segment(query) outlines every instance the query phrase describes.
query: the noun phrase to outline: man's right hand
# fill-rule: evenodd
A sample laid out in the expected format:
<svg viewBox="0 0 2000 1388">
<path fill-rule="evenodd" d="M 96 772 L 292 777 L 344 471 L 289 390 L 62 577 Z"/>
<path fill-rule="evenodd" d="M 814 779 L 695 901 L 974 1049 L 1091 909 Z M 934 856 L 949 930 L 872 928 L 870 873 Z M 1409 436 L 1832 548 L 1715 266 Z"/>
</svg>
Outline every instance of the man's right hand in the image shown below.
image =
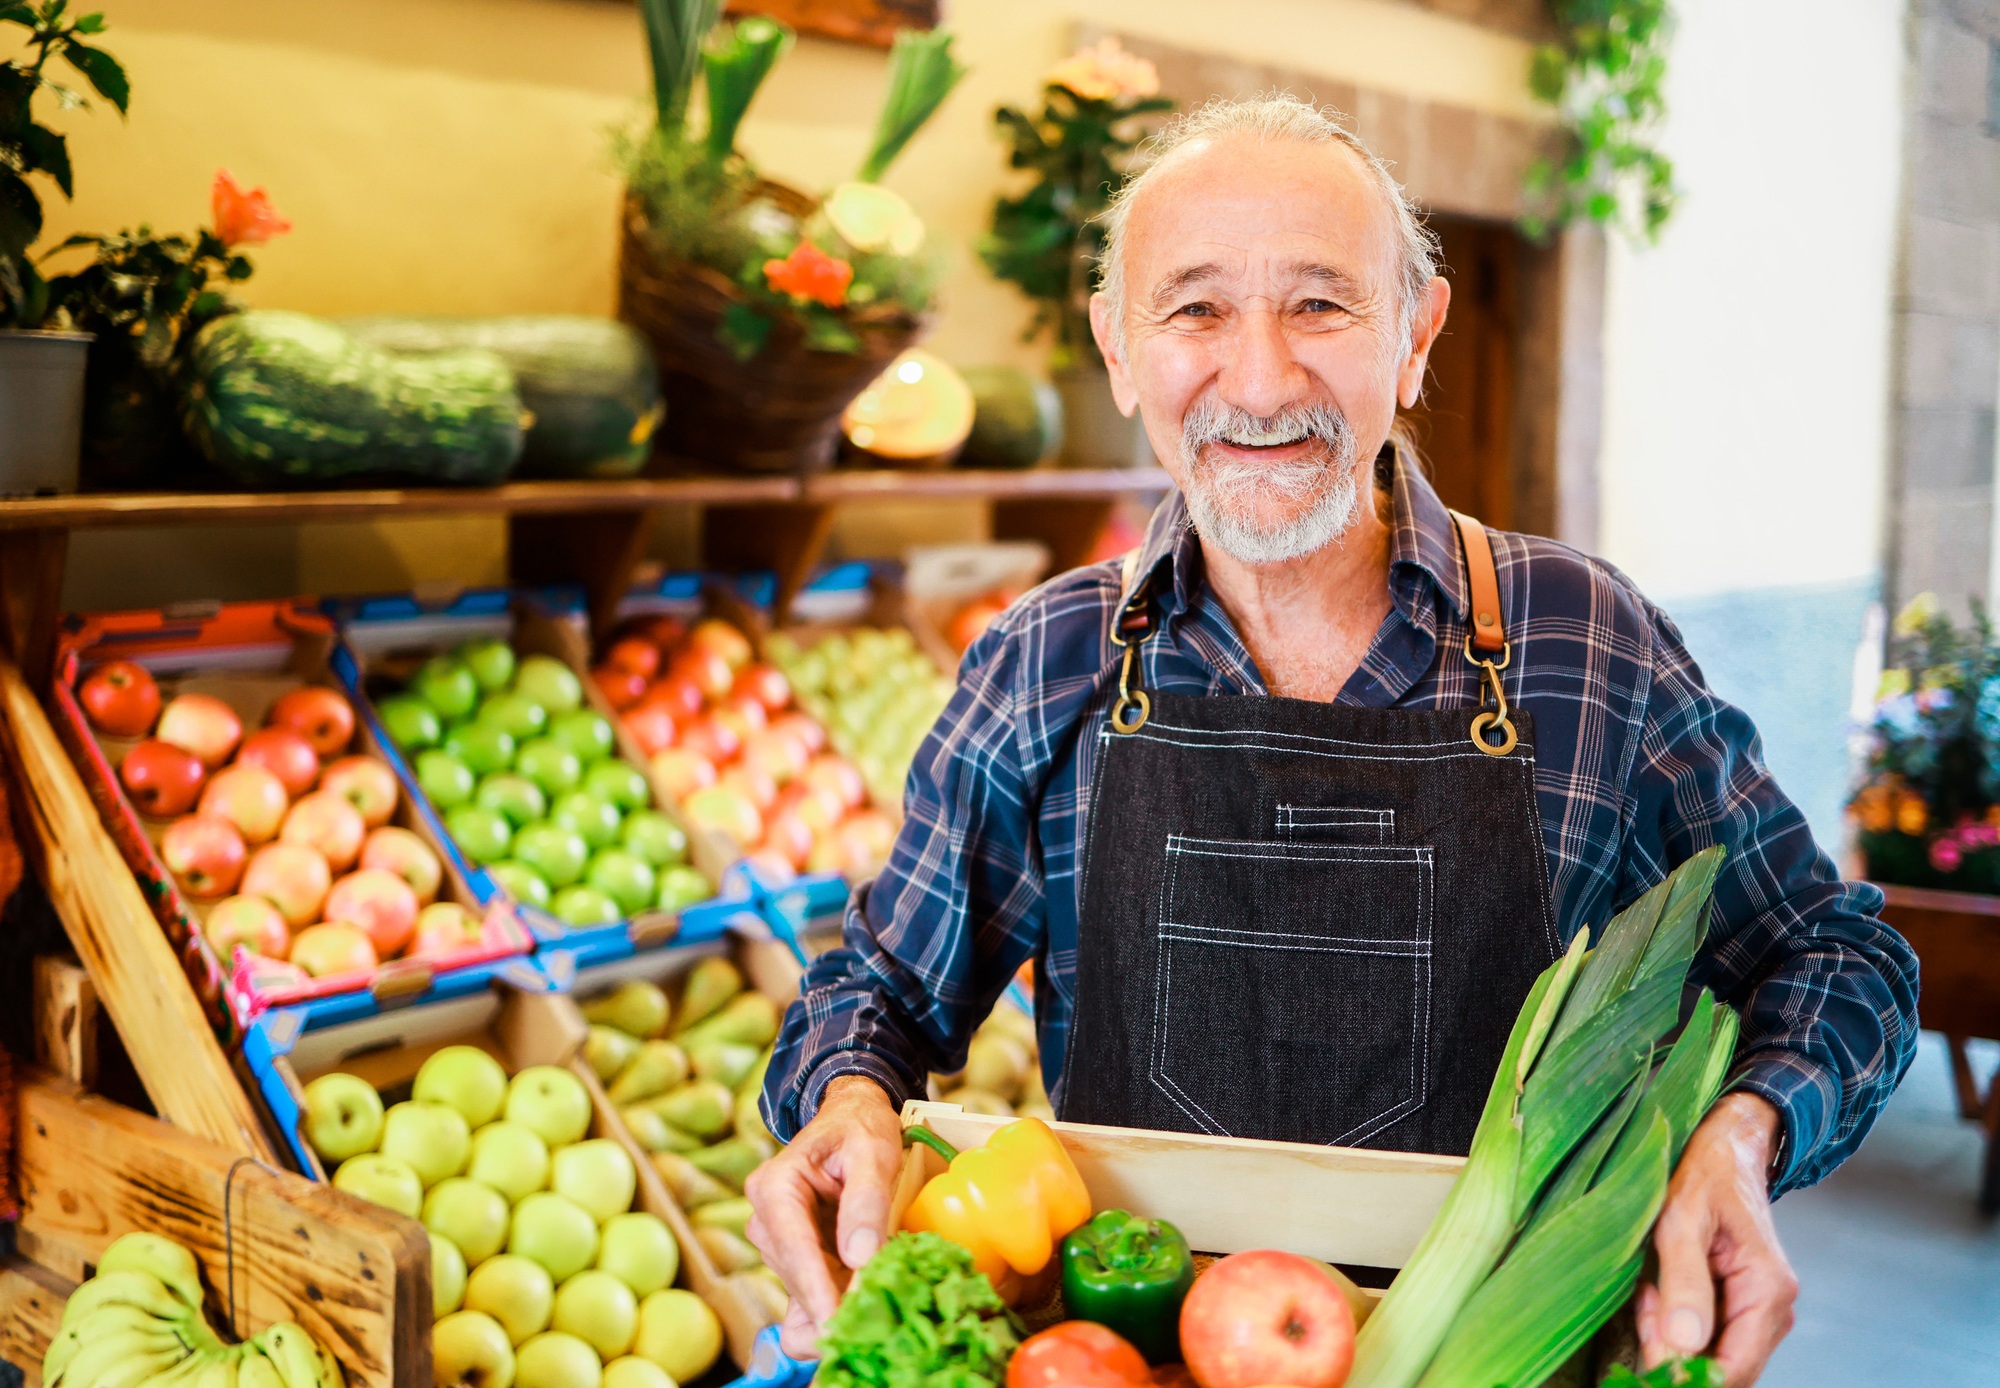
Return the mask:
<svg viewBox="0 0 2000 1388">
<path fill-rule="evenodd" d="M 789 1289 L 791 1301 L 781 1337 L 784 1350 L 795 1358 L 812 1358 L 824 1323 L 837 1306 L 848 1277 L 874 1254 L 886 1237 L 891 1202 L 902 1159 L 901 1127 L 896 1109 L 881 1086 L 863 1076 L 843 1076 L 827 1086 L 816 1115 L 783 1150 L 752 1173 L 744 1189 L 754 1209 L 747 1236 Z"/>
</svg>

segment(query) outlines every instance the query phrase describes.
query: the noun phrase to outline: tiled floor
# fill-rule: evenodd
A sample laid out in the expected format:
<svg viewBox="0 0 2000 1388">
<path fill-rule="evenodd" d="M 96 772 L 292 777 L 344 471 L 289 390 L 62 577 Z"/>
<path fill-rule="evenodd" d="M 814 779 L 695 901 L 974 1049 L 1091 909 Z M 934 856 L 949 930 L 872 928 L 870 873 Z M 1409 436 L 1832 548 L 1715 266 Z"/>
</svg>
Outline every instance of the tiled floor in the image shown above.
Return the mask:
<svg viewBox="0 0 2000 1388">
<path fill-rule="evenodd" d="M 1846 1388 L 1850 1385 L 1894 1385 L 1899 1388 L 2000 1388 L 2000 1223 L 1978 1215 L 1973 1198 L 1980 1149 L 1974 1129 L 1956 1116 L 1942 1043 L 1929 1035 L 1907 1079 L 1860 1153 L 1821 1186 L 1785 1197 L 1776 1208 L 1777 1226 L 1802 1282 L 1797 1325 L 1760 1382 L 1764 1388 Z M 1974 1058 L 1982 1074 L 1990 1073 L 1997 1052 L 1989 1048 Z"/>
</svg>

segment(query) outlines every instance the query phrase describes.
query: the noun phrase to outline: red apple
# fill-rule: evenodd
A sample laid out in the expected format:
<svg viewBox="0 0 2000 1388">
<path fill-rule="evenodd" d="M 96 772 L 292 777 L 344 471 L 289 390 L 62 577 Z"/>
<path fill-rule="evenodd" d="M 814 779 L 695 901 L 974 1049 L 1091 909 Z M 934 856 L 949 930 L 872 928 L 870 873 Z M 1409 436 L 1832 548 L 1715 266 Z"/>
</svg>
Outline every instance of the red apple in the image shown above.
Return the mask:
<svg viewBox="0 0 2000 1388">
<path fill-rule="evenodd" d="M 193 807 L 207 776 L 206 768 L 193 753 L 163 741 L 149 739 L 134 746 L 126 754 L 119 767 L 120 780 L 138 809 L 149 817 L 163 818 L 183 814 Z"/>
<path fill-rule="evenodd" d="M 720 832 L 746 851 L 756 845 L 763 836 L 762 816 L 751 799 L 739 789 L 717 785 L 696 791 L 682 803 L 682 813 L 692 827 Z"/>
<path fill-rule="evenodd" d="M 677 802 L 697 791 L 715 785 L 718 775 L 713 763 L 699 754 L 684 747 L 671 747 L 649 757 L 648 768 L 660 789 L 669 798 Z"/>
<path fill-rule="evenodd" d="M 483 941 L 483 925 L 479 916 L 462 905 L 452 902 L 437 902 L 425 907 L 417 917 L 414 936 L 408 951 L 411 957 L 449 955 L 478 946 Z"/>
<path fill-rule="evenodd" d="M 783 713 L 772 721 L 771 730 L 793 737 L 803 745 L 809 754 L 817 754 L 826 748 L 827 738 L 824 728 L 807 714 L 797 711 Z"/>
<path fill-rule="evenodd" d="M 441 882 L 442 868 L 438 856 L 420 836 L 409 830 L 395 826 L 386 826 L 370 831 L 362 846 L 359 861 L 360 867 L 386 870 L 401 878 L 409 885 L 420 903 L 427 904 L 435 899 Z"/>
<path fill-rule="evenodd" d="M 365 932 L 353 926 L 340 923 L 321 923 L 300 931 L 291 944 L 289 960 L 315 978 L 377 968 L 378 959 Z"/>
<path fill-rule="evenodd" d="M 735 728 L 720 720 L 717 715 L 709 715 L 690 722 L 680 730 L 679 745 L 718 766 L 732 761 L 741 750 L 741 736 Z"/>
<path fill-rule="evenodd" d="M 728 695 L 718 706 L 718 711 L 736 714 L 754 732 L 761 732 L 768 728 L 771 714 L 763 702 L 750 693 L 739 690 Z"/>
<path fill-rule="evenodd" d="M 698 623 L 689 635 L 687 645 L 689 649 L 715 654 L 725 660 L 732 672 L 749 664 L 753 657 L 753 649 L 747 637 L 730 623 L 717 618 L 709 618 Z"/>
<path fill-rule="evenodd" d="M 274 838 L 285 816 L 289 799 L 278 777 L 259 765 L 239 763 L 225 767 L 210 778 L 200 797 L 199 814 L 218 816 L 233 823 L 248 844 L 261 844 Z"/>
<path fill-rule="evenodd" d="M 808 752 L 796 739 L 782 732 L 765 731 L 746 738 L 742 754 L 742 764 L 769 776 L 776 784 L 783 786 L 798 776 L 808 765 Z"/>
<path fill-rule="evenodd" d="M 844 809 L 858 809 L 866 800 L 866 785 L 857 767 L 838 754 L 824 753 L 812 759 L 802 773 L 802 779 L 808 784 L 824 788 L 840 799 Z"/>
<path fill-rule="evenodd" d="M 216 815 L 200 813 L 174 821 L 161 837 L 161 856 L 184 892 L 197 899 L 213 899 L 230 895 L 244 874 L 247 847 L 235 823 Z"/>
<path fill-rule="evenodd" d="M 361 869 L 335 882 L 322 910 L 327 921 L 349 923 L 366 932 L 378 958 L 394 957 L 411 941 L 420 907 L 413 889 L 400 877 L 384 869 Z"/>
<path fill-rule="evenodd" d="M 962 655 L 1008 607 L 1007 601 L 996 595 L 989 595 L 972 601 L 960 609 L 950 620 L 945 635 L 952 648 Z"/>
<path fill-rule="evenodd" d="M 92 725 L 100 732 L 114 736 L 141 737 L 151 728 L 160 711 L 161 697 L 157 683 L 148 671 L 133 662 L 119 660 L 97 667 L 83 681 L 78 692 L 80 701 Z"/>
<path fill-rule="evenodd" d="M 823 785 L 817 785 L 800 778 L 782 789 L 776 808 L 778 813 L 795 812 L 817 836 L 827 834 L 845 816 L 849 807 L 838 793 Z"/>
<path fill-rule="evenodd" d="M 842 861 L 842 872 L 851 878 L 872 876 L 884 866 L 898 831 L 892 821 L 879 810 L 863 809 L 851 814 L 837 825 L 833 835 Z"/>
<path fill-rule="evenodd" d="M 642 753 L 648 757 L 672 745 L 677 737 L 676 724 L 670 712 L 661 704 L 643 704 L 626 712 L 623 719 L 625 728 Z"/>
<path fill-rule="evenodd" d="M 394 773 L 380 760 L 363 753 L 341 759 L 327 767 L 321 778 L 321 791 L 344 798 L 358 810 L 365 825 L 373 829 L 386 824 L 395 811 L 398 799 L 398 788 Z"/>
<path fill-rule="evenodd" d="M 271 903 L 258 896 L 236 895 L 219 902 L 209 913 L 201 928 L 203 934 L 225 965 L 231 961 L 236 946 L 240 944 L 254 954 L 281 960 L 287 957 L 290 944 L 290 932 L 283 917 Z"/>
<path fill-rule="evenodd" d="M 639 676 L 642 681 L 649 681 L 657 674 L 661 663 L 660 647 L 653 641 L 644 637 L 635 636 L 619 639 L 605 651 L 603 666 Z"/>
<path fill-rule="evenodd" d="M 606 665 L 591 670 L 591 678 L 612 708 L 617 711 L 629 709 L 643 696 L 648 687 L 647 677 L 636 672 Z"/>
<path fill-rule="evenodd" d="M 755 806 L 761 816 L 774 809 L 779 794 L 777 783 L 767 774 L 749 765 L 739 764 L 726 769 L 719 778 L 719 786 L 738 791 Z"/>
<path fill-rule="evenodd" d="M 156 736 L 195 755 L 211 770 L 227 761 L 242 735 L 242 721 L 229 705 L 216 697 L 199 693 L 186 693 L 168 702 L 160 717 Z"/>
<path fill-rule="evenodd" d="M 774 665 L 760 662 L 746 666 L 738 674 L 732 687 L 732 695 L 753 697 L 771 714 L 777 714 L 789 706 L 792 696 L 791 688 L 785 675 Z"/>
<path fill-rule="evenodd" d="M 1304 1388 L 1339 1388 L 1345 1381 L 1354 1356 L 1354 1318 L 1344 1293 L 1320 1265 L 1299 1255 L 1272 1249 L 1236 1253 L 1215 1262 L 1198 1278 L 1183 1303 L 1179 1334 L 1186 1364 L 1202 1388 L 1256 1388 L 1260 1385 L 1283 1384 Z"/>
<path fill-rule="evenodd" d="M 261 766 L 276 776 L 290 796 L 297 797 L 309 791 L 319 776 L 320 766 L 317 754 L 303 736 L 288 728 L 265 728 L 246 737 L 237 755 L 236 763 Z"/>
<path fill-rule="evenodd" d="M 674 656 L 668 668 L 668 678 L 685 678 L 697 688 L 706 700 L 719 700 L 727 694 L 734 680 L 733 668 L 723 656 L 714 651 L 688 646 Z"/>
<path fill-rule="evenodd" d="M 665 613 L 658 613 L 648 616 L 640 617 L 622 625 L 630 631 L 620 634 L 635 634 L 650 640 L 663 651 L 669 651 L 681 644 L 687 636 L 687 626 L 680 617 Z"/>
<path fill-rule="evenodd" d="M 645 707 L 657 704 L 665 708 L 678 724 L 691 720 L 701 712 L 705 703 L 705 698 L 699 686 L 690 678 L 683 674 L 671 674 L 650 687 L 638 706 Z"/>
<path fill-rule="evenodd" d="M 816 840 L 812 826 L 793 809 L 777 811 L 769 818 L 761 847 L 780 856 L 795 870 L 804 867 Z"/>
<path fill-rule="evenodd" d="M 251 857 L 240 884 L 244 894 L 259 896 L 273 903 L 288 924 L 295 929 L 318 919 L 331 885 L 331 872 L 325 859 L 317 851 L 297 843 L 278 842 L 264 846 Z"/>
<path fill-rule="evenodd" d="M 358 810 L 346 799 L 327 791 L 320 791 L 303 797 L 287 812 L 280 830 L 280 838 L 316 849 L 325 857 L 331 870 L 338 874 L 353 866 L 361 850 L 367 829 Z"/>
<path fill-rule="evenodd" d="M 289 691 L 274 703 L 267 716 L 267 726 L 288 728 L 302 735 L 321 758 L 336 756 L 346 749 L 354 734 L 355 717 L 351 704 L 336 691 L 322 686 L 307 685 Z"/>
</svg>

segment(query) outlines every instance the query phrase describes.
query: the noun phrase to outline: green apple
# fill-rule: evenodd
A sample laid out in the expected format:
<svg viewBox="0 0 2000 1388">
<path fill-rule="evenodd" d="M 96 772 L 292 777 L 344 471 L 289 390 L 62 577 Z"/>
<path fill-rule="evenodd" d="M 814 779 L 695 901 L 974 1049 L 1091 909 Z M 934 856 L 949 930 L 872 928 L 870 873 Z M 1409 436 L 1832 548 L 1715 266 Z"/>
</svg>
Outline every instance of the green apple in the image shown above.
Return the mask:
<svg viewBox="0 0 2000 1388">
<path fill-rule="evenodd" d="M 476 781 L 472 771 L 459 758 L 439 749 L 421 751 L 416 760 L 415 768 L 420 787 L 435 806 L 441 809 L 450 809 L 469 802 L 474 792 Z"/>
<path fill-rule="evenodd" d="M 580 880 L 588 861 L 589 847 L 580 835 L 566 827 L 544 821 L 521 828 L 514 838 L 514 860 L 534 869 L 553 888 L 566 887 Z"/>
<path fill-rule="evenodd" d="M 427 1193 L 422 1208 L 422 1219 L 427 1229 L 452 1240 L 475 1266 L 499 1252 L 505 1239 L 509 1221 L 509 1206 L 504 1196 L 489 1185 L 461 1176 L 446 1177 Z"/>
<path fill-rule="evenodd" d="M 553 717 L 573 711 L 583 704 L 583 690 L 580 680 L 563 661 L 547 655 L 535 654 L 521 660 L 514 681 L 514 690 L 541 704 Z"/>
<path fill-rule="evenodd" d="M 658 810 L 640 809 L 628 814 L 621 825 L 620 842 L 625 849 L 657 868 L 685 861 L 687 852 L 687 838 L 685 832 L 670 818 Z"/>
<path fill-rule="evenodd" d="M 501 1254 L 473 1268 L 465 1290 L 465 1306 L 493 1318 L 504 1329 L 510 1344 L 519 1345 L 549 1326 L 555 1291 L 554 1280 L 538 1261 L 511 1254 Z"/>
<path fill-rule="evenodd" d="M 443 750 L 456 756 L 479 777 L 506 770 L 512 765 L 516 752 L 516 739 L 502 727 L 479 720 L 453 727 L 445 736 L 441 745 Z"/>
<path fill-rule="evenodd" d="M 618 848 L 607 848 L 595 854 L 588 865 L 585 879 L 588 884 L 612 899 L 624 916 L 631 916 L 647 909 L 655 899 L 657 881 L 654 867 L 635 854 Z"/>
<path fill-rule="evenodd" d="M 473 862 L 482 865 L 499 861 L 507 856 L 512 838 L 512 828 L 507 819 L 497 811 L 482 808 L 475 804 L 466 804 L 450 810 L 445 817 L 446 827 L 452 838 Z"/>
<path fill-rule="evenodd" d="M 615 1140 L 600 1138 L 578 1142 L 556 1149 L 552 1154 L 551 1188 L 586 1209 L 599 1224 L 630 1210 L 636 1187 L 636 1170 L 631 1158 Z"/>
<path fill-rule="evenodd" d="M 637 1299 L 629 1286 L 612 1274 L 589 1268 L 573 1275 L 557 1289 L 551 1323 L 553 1330 L 582 1339 L 603 1361 L 617 1358 L 630 1349 L 637 1329 Z"/>
<path fill-rule="evenodd" d="M 437 1384 L 479 1385 L 483 1388 L 512 1388 L 517 1372 L 516 1355 L 505 1331 L 492 1317 L 468 1308 L 451 1314 L 435 1322 L 432 1333 L 433 1378 Z"/>
<path fill-rule="evenodd" d="M 487 865 L 486 870 L 498 885 L 517 901 L 546 909 L 551 898 L 551 890 L 546 880 L 537 870 L 516 859 Z"/>
<path fill-rule="evenodd" d="M 576 790 L 557 797 L 551 805 L 548 818 L 550 822 L 575 831 L 592 851 L 607 847 L 617 841 L 622 816 L 618 806 L 585 790 Z"/>
<path fill-rule="evenodd" d="M 615 901 L 597 888 L 584 885 L 573 885 L 556 892 L 550 903 L 550 911 L 567 925 L 582 928 L 613 923 L 625 917 Z"/>
<path fill-rule="evenodd" d="M 605 1364 L 600 1388 L 678 1388 L 673 1379 L 657 1365 L 636 1355 L 627 1354 Z"/>
<path fill-rule="evenodd" d="M 578 709 L 557 716 L 551 720 L 547 735 L 569 747 L 586 766 L 611 756 L 616 746 L 615 733 L 609 721 L 591 709 Z"/>
<path fill-rule="evenodd" d="M 422 1207 L 423 1185 L 416 1171 L 405 1161 L 378 1153 L 364 1153 L 348 1159 L 337 1168 L 333 1176 L 333 1185 L 377 1205 L 416 1218 Z"/>
<path fill-rule="evenodd" d="M 417 695 L 405 693 L 385 698 L 377 707 L 378 714 L 390 738 L 398 747 L 411 751 L 436 745 L 443 736 L 443 724 L 436 711 Z"/>
<path fill-rule="evenodd" d="M 547 797 L 537 784 L 523 776 L 509 771 L 488 775 L 479 782 L 473 803 L 502 815 L 515 829 L 542 818 L 547 814 Z"/>
<path fill-rule="evenodd" d="M 470 1128 L 478 1129 L 497 1118 L 503 1106 L 508 1082 L 506 1071 L 496 1059 L 478 1046 L 454 1045 L 439 1050 L 426 1059 L 413 1081 L 412 1096 L 414 1100 L 440 1103 L 458 1111 Z"/>
<path fill-rule="evenodd" d="M 518 743 L 540 735 L 545 731 L 548 723 L 548 713 L 540 703 L 519 692 L 507 692 L 490 697 L 481 707 L 476 715 L 476 721 L 498 727 L 510 734 Z"/>
<path fill-rule="evenodd" d="M 624 761 L 613 758 L 601 760 L 587 768 L 582 788 L 615 805 L 623 812 L 645 810 L 651 803 L 650 787 L 643 773 Z"/>
<path fill-rule="evenodd" d="M 431 1237 L 434 1320 L 441 1319 L 459 1309 L 462 1304 L 468 1272 L 464 1254 L 450 1239 L 432 1231 Z"/>
<path fill-rule="evenodd" d="M 658 889 L 655 905 L 659 910 L 677 912 L 691 905 L 707 900 L 714 895 L 714 887 L 699 870 L 687 865 L 675 865 L 664 868 L 659 874 Z"/>
<path fill-rule="evenodd" d="M 502 1120 L 486 1124 L 473 1133 L 467 1175 L 496 1189 L 511 1203 L 516 1203 L 530 1194 L 547 1186 L 551 1162 L 548 1146 L 535 1131 L 519 1123 Z"/>
<path fill-rule="evenodd" d="M 583 772 L 581 760 L 569 746 L 544 735 L 527 740 L 520 745 L 515 761 L 515 770 L 533 781 L 552 797 L 574 790 L 580 784 Z"/>
<path fill-rule="evenodd" d="M 670 1287 L 653 1293 L 641 1300 L 634 1352 L 660 1366 L 677 1383 L 688 1383 L 701 1377 L 714 1365 L 722 1350 L 722 1328 L 717 1314 L 693 1292 Z"/>
<path fill-rule="evenodd" d="M 671 1231 L 659 1217 L 643 1210 L 617 1214 L 602 1224 L 596 1267 L 620 1278 L 640 1298 L 671 1285 L 679 1271 L 680 1251 Z"/>
<path fill-rule="evenodd" d="M 381 1136 L 384 1112 L 380 1097 L 372 1085 L 352 1074 L 332 1071 L 311 1081 L 305 1088 L 305 1137 L 320 1158 L 331 1165 L 376 1148 Z"/>
<path fill-rule="evenodd" d="M 536 1336 L 517 1348 L 515 1388 L 601 1388 L 602 1367 L 597 1355 L 587 1342 L 571 1334 L 549 1331 Z"/>
<path fill-rule="evenodd" d="M 553 1149 L 581 1140 L 588 1130 L 592 1105 L 582 1082 L 565 1067 L 545 1065 L 525 1068 L 510 1080 L 505 1107 L 505 1119 L 529 1128 Z"/>
<path fill-rule="evenodd" d="M 458 647 L 454 655 L 473 675 L 480 689 L 488 694 L 507 689 L 516 672 L 516 660 L 513 650 L 505 641 L 494 637 L 471 639 Z"/>
<path fill-rule="evenodd" d="M 381 1153 L 404 1161 L 415 1171 L 426 1189 L 463 1170 L 469 1151 L 471 1133 L 464 1117 L 455 1109 L 440 1103 L 412 1101 L 397 1104 L 386 1110 Z"/>
<path fill-rule="evenodd" d="M 547 1191 L 532 1193 L 515 1206 L 507 1249 L 510 1254 L 528 1258 L 542 1265 L 558 1283 L 589 1266 L 597 1256 L 598 1227 L 587 1211 L 563 1196 Z"/>
<path fill-rule="evenodd" d="M 411 683 L 410 689 L 435 710 L 446 725 L 455 724 L 471 717 L 478 703 L 479 687 L 471 671 L 453 657 L 447 655 L 432 658 L 419 669 Z"/>
</svg>

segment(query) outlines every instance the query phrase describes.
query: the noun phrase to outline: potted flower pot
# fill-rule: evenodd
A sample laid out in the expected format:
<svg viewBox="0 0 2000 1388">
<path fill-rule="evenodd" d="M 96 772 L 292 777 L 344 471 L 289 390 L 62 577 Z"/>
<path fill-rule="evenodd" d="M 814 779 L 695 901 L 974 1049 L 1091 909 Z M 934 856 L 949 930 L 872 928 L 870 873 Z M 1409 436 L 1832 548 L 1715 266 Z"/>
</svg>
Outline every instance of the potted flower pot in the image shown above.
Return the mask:
<svg viewBox="0 0 2000 1388">
<path fill-rule="evenodd" d="M 0 496 L 13 497 L 74 492 L 77 486 L 87 353 L 93 337 L 88 333 L 0 330 Z"/>
</svg>

